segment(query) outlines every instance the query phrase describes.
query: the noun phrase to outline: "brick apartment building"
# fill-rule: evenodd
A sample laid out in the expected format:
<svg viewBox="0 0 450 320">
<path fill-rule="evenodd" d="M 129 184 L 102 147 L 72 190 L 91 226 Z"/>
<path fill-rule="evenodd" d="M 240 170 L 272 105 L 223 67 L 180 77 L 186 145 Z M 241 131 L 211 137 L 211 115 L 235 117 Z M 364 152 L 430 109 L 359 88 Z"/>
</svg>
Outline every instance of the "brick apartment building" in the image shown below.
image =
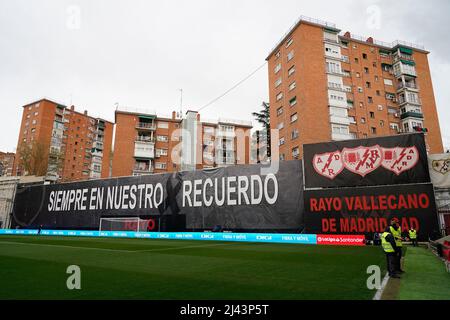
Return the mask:
<svg viewBox="0 0 450 320">
<path fill-rule="evenodd" d="M 155 112 L 128 110 L 124 109 L 115 111 L 115 119 L 116 125 L 112 171 L 114 177 L 121 176 L 140 175 L 200 169 L 239 164 L 250 164 L 250 131 L 252 127 L 250 122 L 227 120 L 221 119 L 217 121 L 200 120 L 200 114 L 194 111 L 188 111 L 184 118 L 175 112 L 169 117 L 157 116 Z"/>
<path fill-rule="evenodd" d="M 68 107 L 47 99 L 43 99 L 23 106 L 23 113 L 17 148 L 17 155 L 13 170 L 14 174 L 19 176 L 25 174 L 19 153 L 23 145 L 31 145 L 34 141 L 42 144 L 46 151 L 46 156 L 49 160 L 48 164 L 47 177 L 52 180 L 65 182 L 98 178 L 105 178 L 110 176 L 112 136 L 113 132 L 113 123 L 102 119 L 89 116 L 86 110 L 82 113 L 75 111 L 74 106 Z"/>
<path fill-rule="evenodd" d="M 12 176 L 15 157 L 15 153 L 7 152 L 1 152 L 0 150 L 0 176 Z"/>
<path fill-rule="evenodd" d="M 391 44 L 353 35 L 348 32 L 343 34 L 334 24 L 302 17 L 281 40 L 268 56 L 271 129 L 279 129 L 279 158 L 289 160 L 303 157 L 302 144 L 392 135 L 417 131 L 427 131 L 426 136 L 427 148 L 430 153 L 443 153 L 443 146 L 428 61 L 428 52 L 421 46 L 399 41 Z"/>
</svg>

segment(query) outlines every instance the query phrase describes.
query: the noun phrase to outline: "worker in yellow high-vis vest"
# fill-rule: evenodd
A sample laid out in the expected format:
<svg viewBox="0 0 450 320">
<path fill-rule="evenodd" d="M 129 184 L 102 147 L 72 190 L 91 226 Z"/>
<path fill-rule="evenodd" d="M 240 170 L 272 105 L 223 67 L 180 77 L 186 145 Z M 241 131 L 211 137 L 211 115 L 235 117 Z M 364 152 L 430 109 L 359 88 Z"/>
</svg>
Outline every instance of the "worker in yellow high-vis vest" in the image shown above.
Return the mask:
<svg viewBox="0 0 450 320">
<path fill-rule="evenodd" d="M 398 247 L 396 246 L 395 239 L 391 231 L 390 227 L 387 227 L 384 233 L 382 233 L 380 238 L 381 240 L 381 245 L 386 255 L 387 261 L 387 268 L 389 277 L 396 278 L 400 278 L 400 277 L 396 269 L 396 263 Z"/>
<path fill-rule="evenodd" d="M 413 246 L 416 247 L 418 246 L 417 237 L 417 230 L 416 230 L 412 227 L 411 227 L 408 233 L 409 233 L 409 237 L 411 242 L 412 242 Z"/>
<path fill-rule="evenodd" d="M 404 272 L 401 267 L 401 260 L 403 255 L 402 246 L 402 232 L 399 221 L 397 218 L 393 218 L 391 221 L 390 231 L 394 237 L 396 245 L 398 249 L 396 252 L 396 271 L 399 273 L 404 273 Z"/>
</svg>

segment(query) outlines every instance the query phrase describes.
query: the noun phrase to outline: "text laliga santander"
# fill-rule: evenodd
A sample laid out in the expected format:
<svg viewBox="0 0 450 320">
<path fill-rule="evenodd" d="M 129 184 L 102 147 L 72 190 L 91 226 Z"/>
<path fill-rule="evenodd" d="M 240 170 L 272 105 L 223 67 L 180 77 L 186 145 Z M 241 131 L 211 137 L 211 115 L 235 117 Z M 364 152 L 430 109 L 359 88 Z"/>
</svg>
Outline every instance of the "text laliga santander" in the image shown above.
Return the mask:
<svg viewBox="0 0 450 320">
<path fill-rule="evenodd" d="M 349 211 L 364 211 L 387 210 L 423 209 L 428 209 L 430 205 L 430 199 L 428 194 L 424 193 L 419 194 L 381 195 L 355 196 L 333 197 L 310 198 L 309 203 L 309 212 L 320 212 L 339 211 L 346 209 Z"/>
</svg>

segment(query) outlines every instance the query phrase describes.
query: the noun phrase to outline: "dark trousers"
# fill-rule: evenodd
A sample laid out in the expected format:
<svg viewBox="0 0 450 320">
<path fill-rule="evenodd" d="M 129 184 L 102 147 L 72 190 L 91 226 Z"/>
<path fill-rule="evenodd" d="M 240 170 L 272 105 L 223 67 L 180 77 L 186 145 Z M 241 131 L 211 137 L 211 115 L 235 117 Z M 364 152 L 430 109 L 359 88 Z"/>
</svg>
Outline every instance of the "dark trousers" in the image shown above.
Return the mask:
<svg viewBox="0 0 450 320">
<path fill-rule="evenodd" d="M 418 245 L 417 239 L 411 239 L 411 241 L 414 247 L 417 247 Z"/>
<path fill-rule="evenodd" d="M 401 247 L 397 247 L 398 251 L 396 252 L 395 253 L 395 267 L 396 271 L 401 271 L 401 259 L 403 255 L 402 253 L 402 249 Z"/>
<path fill-rule="evenodd" d="M 396 272 L 396 265 L 397 255 L 394 251 L 393 253 L 386 253 L 387 263 L 387 268 L 389 276 L 393 276 Z"/>
</svg>

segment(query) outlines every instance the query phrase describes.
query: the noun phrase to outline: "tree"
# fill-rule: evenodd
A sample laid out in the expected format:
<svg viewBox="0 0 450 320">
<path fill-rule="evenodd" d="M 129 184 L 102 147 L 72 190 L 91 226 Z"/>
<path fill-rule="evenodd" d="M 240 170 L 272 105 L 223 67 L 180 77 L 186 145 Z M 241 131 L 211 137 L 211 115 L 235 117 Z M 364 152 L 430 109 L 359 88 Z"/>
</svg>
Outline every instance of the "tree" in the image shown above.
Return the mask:
<svg viewBox="0 0 450 320">
<path fill-rule="evenodd" d="M 259 147 L 261 140 L 259 139 L 265 140 L 265 145 L 267 152 L 267 156 L 269 160 L 271 156 L 271 146 L 270 123 L 270 107 L 269 103 L 263 102 L 262 105 L 263 109 L 261 111 L 257 112 L 253 112 L 252 114 L 255 118 L 257 122 L 261 124 L 263 128 L 262 132 L 257 132 L 258 153 L 258 157 L 259 155 Z M 259 161 L 259 157 L 258 158 L 258 163 Z"/>
<path fill-rule="evenodd" d="M 22 144 L 19 150 L 20 164 L 24 171 L 25 175 L 46 176 L 50 165 L 51 167 L 59 169 L 62 163 L 61 153 L 57 151 L 51 151 L 49 154 L 49 146 L 41 142 L 34 141 L 30 144 Z"/>
</svg>

